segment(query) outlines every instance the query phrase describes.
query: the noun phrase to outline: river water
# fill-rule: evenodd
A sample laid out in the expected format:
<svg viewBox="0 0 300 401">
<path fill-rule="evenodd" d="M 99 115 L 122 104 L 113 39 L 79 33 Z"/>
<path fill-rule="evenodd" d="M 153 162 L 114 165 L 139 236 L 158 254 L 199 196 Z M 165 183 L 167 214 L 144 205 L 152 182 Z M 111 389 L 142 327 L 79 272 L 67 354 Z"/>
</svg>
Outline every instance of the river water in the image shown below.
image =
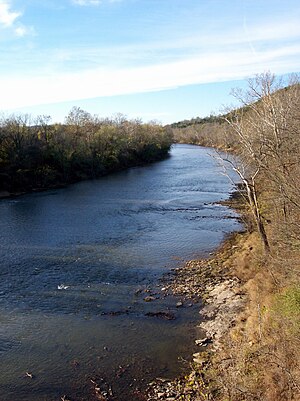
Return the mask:
<svg viewBox="0 0 300 401">
<path fill-rule="evenodd" d="M 108 382 L 118 401 L 133 401 L 139 399 L 136 390 L 156 377 L 172 377 L 180 373 L 182 365 L 179 359 L 191 353 L 196 332 L 195 326 L 199 307 L 185 305 L 176 309 L 177 299 L 163 296 L 162 284 L 159 280 L 163 275 L 186 260 L 206 255 L 218 246 L 226 234 L 240 228 L 233 211 L 214 202 L 226 199 L 233 188 L 207 149 L 189 145 L 174 145 L 168 159 L 148 166 L 135 168 L 95 180 L 82 182 L 65 188 L 0 201 L 0 401 L 59 401 L 64 394 L 74 401 L 95 399 L 93 380 L 105 387 Z M 158 312 L 170 314 L 175 320 L 162 319 L 154 315 Z M 151 295 L 151 303 L 143 300 Z"/>
</svg>

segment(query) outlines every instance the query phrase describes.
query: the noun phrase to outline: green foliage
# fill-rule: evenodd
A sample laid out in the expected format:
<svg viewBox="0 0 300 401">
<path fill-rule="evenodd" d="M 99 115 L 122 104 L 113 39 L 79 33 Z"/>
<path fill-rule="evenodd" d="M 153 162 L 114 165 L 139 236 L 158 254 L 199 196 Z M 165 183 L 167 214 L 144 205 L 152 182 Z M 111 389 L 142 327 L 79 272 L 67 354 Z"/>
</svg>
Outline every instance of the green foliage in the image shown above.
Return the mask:
<svg viewBox="0 0 300 401">
<path fill-rule="evenodd" d="M 286 289 L 282 294 L 277 297 L 275 304 L 275 313 L 279 313 L 279 314 L 286 322 L 290 328 L 294 331 L 300 331 L 300 284 Z"/>
<path fill-rule="evenodd" d="M 219 116 L 211 115 L 203 118 L 197 117 L 196 117 L 189 120 L 185 120 L 174 123 L 169 126 L 172 128 L 184 128 L 195 125 L 199 125 L 209 123 L 221 123 L 224 121 L 223 120 L 222 116 Z"/>
<path fill-rule="evenodd" d="M 172 137 L 167 130 L 156 124 L 143 124 L 139 121 L 131 121 L 119 115 L 113 120 L 106 119 L 102 120 L 79 108 L 74 107 L 66 118 L 64 124 L 50 124 L 50 116 L 40 116 L 33 122 L 29 116 L 13 116 L 0 120 L 0 191 L 18 192 L 51 187 L 77 181 L 82 179 L 98 177 L 113 171 L 158 160 L 166 156 L 172 143 Z"/>
</svg>

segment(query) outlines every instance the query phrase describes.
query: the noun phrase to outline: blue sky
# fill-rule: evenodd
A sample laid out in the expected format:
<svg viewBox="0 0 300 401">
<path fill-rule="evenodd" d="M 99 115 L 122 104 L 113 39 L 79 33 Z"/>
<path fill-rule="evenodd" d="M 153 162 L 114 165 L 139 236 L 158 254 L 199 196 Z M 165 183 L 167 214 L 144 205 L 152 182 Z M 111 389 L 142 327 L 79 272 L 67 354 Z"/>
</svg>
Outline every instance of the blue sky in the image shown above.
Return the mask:
<svg viewBox="0 0 300 401">
<path fill-rule="evenodd" d="M 300 71 L 300 2 L 296 0 L 85 0 L 0 0 L 0 110 L 6 113 L 17 112 L 52 115 L 54 121 L 61 121 L 71 108 L 75 105 L 104 117 L 120 112 L 131 118 L 139 117 L 145 120 L 157 119 L 163 124 L 197 116 L 204 116 L 213 112 L 218 113 L 222 107 L 234 101 L 229 95 L 231 87 L 244 86 L 246 78 L 268 70 L 278 75 Z"/>
</svg>

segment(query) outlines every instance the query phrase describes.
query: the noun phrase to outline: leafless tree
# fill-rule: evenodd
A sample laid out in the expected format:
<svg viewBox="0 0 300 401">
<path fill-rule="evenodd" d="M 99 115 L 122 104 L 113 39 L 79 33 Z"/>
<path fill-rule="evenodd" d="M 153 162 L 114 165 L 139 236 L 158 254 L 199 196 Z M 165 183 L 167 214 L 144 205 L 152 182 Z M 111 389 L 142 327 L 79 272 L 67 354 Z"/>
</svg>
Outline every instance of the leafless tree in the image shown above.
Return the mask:
<svg viewBox="0 0 300 401">
<path fill-rule="evenodd" d="M 295 208 L 300 208 L 299 175 L 299 147 L 300 143 L 299 134 L 299 110 L 298 106 L 299 94 L 299 86 L 297 77 L 293 76 L 289 78 L 288 85 L 283 81 L 277 78 L 271 73 L 267 72 L 248 80 L 248 87 L 247 91 L 234 90 L 233 94 L 240 103 L 242 107 L 228 113 L 224 118 L 237 137 L 239 144 L 240 164 L 233 167 L 242 180 L 246 188 L 250 207 L 255 219 L 257 227 L 267 252 L 270 247 L 265 227 L 265 221 L 259 199 L 259 183 L 268 186 L 269 196 L 279 202 L 282 214 L 287 218 L 288 213 Z"/>
</svg>

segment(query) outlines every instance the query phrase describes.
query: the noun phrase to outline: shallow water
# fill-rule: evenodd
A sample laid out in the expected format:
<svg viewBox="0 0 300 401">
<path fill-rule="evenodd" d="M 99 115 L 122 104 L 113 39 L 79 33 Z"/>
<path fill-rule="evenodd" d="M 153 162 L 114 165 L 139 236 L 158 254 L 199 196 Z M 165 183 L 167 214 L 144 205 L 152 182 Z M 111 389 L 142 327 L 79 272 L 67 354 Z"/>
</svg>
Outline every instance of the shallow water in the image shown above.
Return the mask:
<svg viewBox="0 0 300 401">
<path fill-rule="evenodd" d="M 73 400 L 91 400 L 94 391 L 91 379 L 108 382 L 119 401 L 133 401 L 139 397 L 133 391 L 158 376 L 171 377 L 178 374 L 181 366 L 179 358 L 185 356 L 193 349 L 194 327 L 198 317 L 195 307 L 176 308 L 177 299 L 163 296 L 159 279 L 172 268 L 186 260 L 206 255 L 218 246 L 226 234 L 240 228 L 233 211 L 214 202 L 226 199 L 233 188 L 227 177 L 222 176 L 214 158 L 208 155 L 208 149 L 187 145 L 175 145 L 170 158 L 150 166 L 135 168 L 96 180 L 83 182 L 61 189 L 0 201 L 0 401 L 55 401 L 67 394 Z M 145 314 L 160 311 L 174 314 L 175 320 L 160 319 Z M 144 298 L 152 294 L 158 299 L 145 303 Z M 33 373 L 33 378 L 26 377 L 25 372 Z"/>
</svg>

